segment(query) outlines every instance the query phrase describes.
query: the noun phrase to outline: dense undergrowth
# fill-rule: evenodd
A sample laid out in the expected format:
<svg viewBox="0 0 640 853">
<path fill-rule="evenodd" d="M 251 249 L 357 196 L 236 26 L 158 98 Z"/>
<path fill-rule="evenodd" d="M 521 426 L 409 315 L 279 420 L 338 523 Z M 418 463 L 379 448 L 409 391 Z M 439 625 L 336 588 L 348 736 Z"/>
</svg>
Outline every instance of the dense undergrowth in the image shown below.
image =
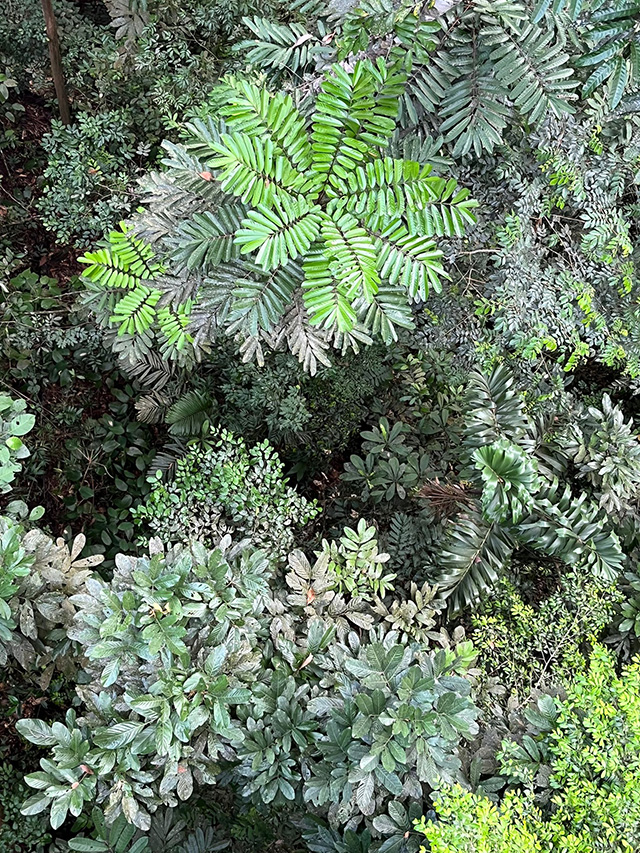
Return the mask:
<svg viewBox="0 0 640 853">
<path fill-rule="evenodd" d="M 639 746 L 640 530 L 640 324 L 637 269 L 640 168 L 640 4 L 632 0 L 439 0 L 416 5 L 402 0 L 247 2 L 232 0 L 54 0 L 73 122 L 58 121 L 41 6 L 36 0 L 9 0 L 0 29 L 0 853 L 139 853 L 280 850 L 319 853 L 625 852 L 640 849 Z"/>
</svg>

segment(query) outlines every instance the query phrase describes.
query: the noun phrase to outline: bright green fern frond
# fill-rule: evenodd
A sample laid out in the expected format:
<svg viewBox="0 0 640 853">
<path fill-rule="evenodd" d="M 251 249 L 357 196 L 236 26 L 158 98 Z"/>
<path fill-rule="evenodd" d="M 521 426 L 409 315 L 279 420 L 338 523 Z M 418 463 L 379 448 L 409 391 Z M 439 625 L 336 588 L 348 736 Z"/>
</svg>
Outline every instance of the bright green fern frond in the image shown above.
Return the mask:
<svg viewBox="0 0 640 853">
<path fill-rule="evenodd" d="M 311 162 L 311 148 L 306 129 L 305 119 L 296 108 L 290 95 L 282 93 L 273 94 L 263 87 L 258 87 L 246 80 L 229 77 L 219 89 L 224 93 L 226 102 L 219 112 L 224 118 L 230 131 L 241 133 L 261 139 L 270 138 L 278 150 L 279 154 L 286 157 L 293 166 L 301 170 L 307 169 Z"/>
<path fill-rule="evenodd" d="M 437 292 L 441 292 L 441 279 L 448 277 L 441 264 L 442 253 L 431 238 L 426 236 L 412 236 L 400 218 L 396 218 L 378 235 L 376 242 L 379 276 L 391 285 L 400 284 L 411 299 L 426 301 L 431 286 Z"/>
<path fill-rule="evenodd" d="M 375 245 L 366 230 L 360 226 L 355 218 L 347 214 L 336 220 L 327 217 L 323 219 L 321 236 L 325 247 L 325 253 L 332 266 L 332 271 L 341 283 L 342 292 L 351 301 L 362 295 L 370 303 L 377 290 L 380 280 L 376 267 L 377 262 Z"/>
<path fill-rule="evenodd" d="M 119 231 L 110 232 L 106 245 L 95 252 L 88 252 L 79 258 L 79 262 L 87 265 L 82 276 L 104 288 L 134 288 L 142 281 L 150 281 L 159 276 L 163 270 L 162 264 L 155 260 L 155 254 L 152 248 L 139 238 L 135 237 L 131 227 L 122 222 Z"/>
<path fill-rule="evenodd" d="M 466 226 L 476 221 L 472 212 L 478 202 L 470 198 L 468 189 L 459 187 L 455 179 L 447 179 L 430 175 L 432 167 L 428 164 L 422 166 L 414 161 L 384 157 L 355 168 L 344 178 L 332 175 L 326 191 L 330 201 L 327 207 L 328 213 L 345 210 L 359 216 L 376 214 L 383 217 L 406 213 L 412 233 L 425 233 L 429 236 L 462 236 Z"/>
<path fill-rule="evenodd" d="M 357 320 L 356 313 L 351 302 L 344 293 L 344 289 L 336 280 L 332 272 L 330 261 L 323 252 L 316 252 L 308 255 L 304 262 L 303 267 L 305 279 L 303 286 L 303 297 L 304 305 L 308 313 L 311 325 L 320 325 L 326 329 L 336 328 L 341 332 L 348 333 L 355 327 Z"/>
<path fill-rule="evenodd" d="M 160 332 L 163 339 L 161 343 L 161 355 L 166 359 L 175 357 L 177 353 L 183 350 L 188 342 L 192 342 L 192 337 L 187 331 L 193 306 L 192 300 L 188 300 L 187 302 L 176 307 L 164 306 L 157 310 L 157 319 Z"/>
<path fill-rule="evenodd" d="M 323 217 L 321 208 L 316 205 L 310 206 L 302 196 L 293 202 L 284 198 L 269 207 L 261 204 L 247 214 L 236 234 L 235 241 L 242 253 L 257 252 L 255 260 L 265 271 L 281 266 L 307 252 L 312 244 L 317 239 Z"/>
<path fill-rule="evenodd" d="M 109 322 L 119 325 L 119 334 L 143 334 L 152 326 L 156 318 L 155 307 L 161 296 L 161 291 L 153 290 L 140 283 L 135 289 L 130 291 L 116 302 Z"/>
<path fill-rule="evenodd" d="M 216 143 L 211 146 L 214 154 L 207 163 L 214 169 L 219 170 L 222 189 L 226 192 L 241 198 L 242 202 L 254 205 L 271 203 L 278 195 L 289 196 L 302 182 L 302 175 L 292 168 L 285 157 L 277 154 L 273 142 L 268 138 L 264 140 L 238 133 L 226 134 L 221 135 L 220 143 Z"/>
<path fill-rule="evenodd" d="M 478 205 L 478 201 L 469 197 L 469 189 L 459 188 L 455 179 L 434 178 L 426 179 L 422 186 L 411 187 L 410 191 L 416 208 L 408 207 L 406 213 L 407 226 L 412 234 L 422 234 L 430 236 L 462 237 L 468 225 L 473 225 L 477 221 L 473 211 Z"/>
<path fill-rule="evenodd" d="M 394 118 L 397 111 L 397 98 L 390 95 L 399 84 L 378 71 L 368 62 L 358 62 L 351 73 L 336 65 L 327 73 L 317 100 L 312 122 L 313 171 L 326 178 L 335 171 L 342 178 L 354 162 L 370 148 L 386 148 L 395 126 Z M 351 155 L 342 164 L 338 159 L 345 156 L 344 145 L 347 140 L 357 140 L 357 147 L 350 142 L 346 151 Z"/>
<path fill-rule="evenodd" d="M 426 181 L 431 171 L 431 165 L 422 166 L 416 162 L 388 157 L 383 157 L 353 168 L 344 176 L 333 173 L 326 191 L 330 201 L 327 207 L 329 212 L 345 210 L 358 216 L 376 214 L 381 216 L 402 214 L 408 205 L 413 203 L 417 195 L 421 199 L 429 192 L 424 186 L 419 193 L 415 193 L 415 185 Z"/>
</svg>

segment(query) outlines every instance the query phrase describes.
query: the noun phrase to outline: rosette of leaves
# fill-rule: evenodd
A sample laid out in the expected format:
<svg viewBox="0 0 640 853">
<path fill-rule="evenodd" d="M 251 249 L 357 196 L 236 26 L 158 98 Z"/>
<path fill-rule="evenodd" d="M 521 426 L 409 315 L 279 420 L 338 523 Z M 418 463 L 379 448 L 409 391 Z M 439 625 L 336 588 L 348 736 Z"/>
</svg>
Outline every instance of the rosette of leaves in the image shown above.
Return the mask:
<svg viewBox="0 0 640 853">
<path fill-rule="evenodd" d="M 365 440 L 362 445 L 363 456 L 353 454 L 346 464 L 342 479 L 356 484 L 362 488 L 362 498 L 366 500 L 371 499 L 374 503 L 389 502 L 395 499 L 406 500 L 412 489 L 426 478 L 430 470 L 430 460 L 428 455 L 417 445 L 410 426 L 400 421 L 395 422 L 392 426 L 386 417 L 381 417 L 377 426 L 360 433 Z"/>
<path fill-rule="evenodd" d="M 346 527 L 338 542 L 323 540 L 323 551 L 328 557 L 328 569 L 334 575 L 337 589 L 352 596 L 370 600 L 375 596 L 384 597 L 386 593 L 392 591 L 395 574 L 385 572 L 384 566 L 390 558 L 388 554 L 379 553 L 375 526 L 368 526 L 364 519 L 360 519 L 356 530 Z"/>
<path fill-rule="evenodd" d="M 274 94 L 245 80 L 228 78 L 218 92 L 219 116 L 191 122 L 186 129 L 186 149 L 169 146 L 168 171 L 150 182 L 151 210 L 135 227 L 168 260 L 162 276 L 153 257 L 144 260 L 153 275 L 146 277 L 144 266 L 132 275 L 109 250 L 87 255 L 90 301 L 103 325 L 118 325 L 121 334 L 149 338 L 156 326 L 165 322 L 157 311 L 172 309 L 188 322 L 186 329 L 196 346 L 207 344 L 221 329 L 239 339 L 244 359 L 263 358 L 262 346 L 287 346 L 312 373 L 326 358 L 327 345 L 355 349 L 379 335 L 385 342 L 397 341 L 398 329 L 413 327 L 411 305 L 426 301 L 430 288 L 439 291 L 446 276 L 436 238 L 461 236 L 474 219 L 475 200 L 452 178 L 433 176 L 430 165 L 388 155 L 405 77 L 379 62 L 358 61 L 351 72 L 336 64 L 324 76 L 311 119 L 297 109 L 290 94 Z M 112 242 L 122 244 L 122 235 L 115 235 Z"/>
<path fill-rule="evenodd" d="M 430 640 L 438 638 L 438 633 L 432 630 L 436 626 L 438 616 L 442 608 L 442 602 L 434 600 L 439 596 L 437 588 L 426 583 L 419 587 L 412 581 L 406 598 L 392 598 L 388 604 L 381 598 L 376 599 L 374 610 L 377 618 L 381 618 L 391 631 L 395 632 L 399 635 L 401 642 L 419 642 L 427 646 Z"/>
<path fill-rule="evenodd" d="M 633 429 L 633 419 L 625 421 L 624 414 L 619 406 L 614 406 L 609 395 L 603 394 L 601 409 L 592 406 L 579 414 L 576 420 L 569 425 L 563 447 L 576 466 L 578 474 L 593 486 L 599 495 L 599 503 L 607 513 L 624 514 L 637 499 L 640 492 L 640 445 L 637 434 Z"/>
<path fill-rule="evenodd" d="M 284 601 L 277 593 L 268 605 L 274 617 L 271 626 L 271 638 L 277 643 L 280 636 L 292 641 L 296 634 L 296 625 L 300 620 L 301 613 L 309 620 L 318 619 L 331 626 L 339 640 L 343 641 L 348 633 L 355 628 L 367 630 L 373 626 L 373 619 L 368 602 L 365 598 L 338 592 L 338 580 L 330 565 L 330 555 L 328 546 L 317 555 L 316 559 L 312 564 L 302 551 L 296 550 L 287 556 L 289 569 L 285 577 L 288 592 Z"/>
<path fill-rule="evenodd" d="M 21 438 L 32 429 L 35 423 L 35 415 L 26 412 L 27 405 L 24 399 L 14 400 L 4 394 L 0 394 L 0 494 L 10 491 L 12 482 L 16 474 L 22 469 L 21 461 L 30 455 L 28 449 Z"/>
<path fill-rule="evenodd" d="M 78 687 L 85 714 L 79 720 L 69 711 L 66 724 L 24 720 L 18 723 L 19 732 L 36 744 L 53 747 L 50 759 L 41 760 L 42 771 L 27 777 L 27 783 L 38 791 L 25 805 L 25 813 L 34 814 L 49 810 L 52 826 L 59 827 L 69 814 L 76 816 L 96 800 L 104 805 L 106 821 L 111 824 L 121 813 L 140 830 L 149 830 L 151 813 L 160 805 L 173 806 L 191 796 L 195 784 L 214 784 L 222 761 L 232 761 L 243 734 L 234 715 L 235 706 L 248 701 L 260 656 L 257 639 L 268 585 L 269 563 L 261 552 L 232 547 L 228 537 L 212 553 L 199 546 L 162 553 L 159 541 L 152 542 L 152 556 L 140 558 L 118 557 L 112 582 L 90 577 L 72 602 L 78 611 L 68 635 L 82 647 L 89 683 Z"/>
<path fill-rule="evenodd" d="M 358 821 L 386 811 L 387 802 L 404 795 L 419 800 L 444 781 L 456 779 L 461 766 L 457 751 L 460 740 L 473 738 L 478 730 L 476 722 L 477 711 L 470 697 L 470 682 L 463 676 L 475 657 L 470 643 L 461 643 L 457 649 L 426 653 L 419 644 L 397 645 L 397 634 L 389 633 L 382 642 L 364 644 L 352 651 L 344 650 L 339 659 L 343 675 L 337 681 L 332 695 L 311 700 L 310 706 L 324 721 L 322 738 L 316 744 L 321 757 L 313 763 L 311 778 L 305 783 L 304 798 L 316 806 L 328 806 L 329 820 L 337 822 Z"/>
</svg>

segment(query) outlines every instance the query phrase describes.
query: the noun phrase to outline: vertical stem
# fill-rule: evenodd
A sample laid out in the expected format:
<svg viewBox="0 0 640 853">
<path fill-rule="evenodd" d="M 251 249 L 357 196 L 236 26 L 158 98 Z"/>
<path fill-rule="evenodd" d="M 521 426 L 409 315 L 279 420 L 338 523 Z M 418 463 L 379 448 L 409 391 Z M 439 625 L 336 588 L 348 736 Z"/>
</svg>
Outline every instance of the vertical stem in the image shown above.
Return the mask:
<svg viewBox="0 0 640 853">
<path fill-rule="evenodd" d="M 41 0 L 42 7 L 46 25 L 52 74 L 62 123 L 66 125 L 70 125 L 70 108 L 62 66 L 57 26 L 51 0 Z"/>
</svg>

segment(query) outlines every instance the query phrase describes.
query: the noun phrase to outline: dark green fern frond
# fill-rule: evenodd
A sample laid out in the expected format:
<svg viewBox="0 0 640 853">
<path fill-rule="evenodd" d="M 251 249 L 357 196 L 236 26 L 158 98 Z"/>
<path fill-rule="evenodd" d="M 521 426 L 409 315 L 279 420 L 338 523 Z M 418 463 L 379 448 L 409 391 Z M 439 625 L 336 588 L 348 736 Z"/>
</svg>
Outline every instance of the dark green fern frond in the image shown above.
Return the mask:
<svg viewBox="0 0 640 853">
<path fill-rule="evenodd" d="M 508 532 L 496 523 L 487 523 L 478 515 L 460 516 L 451 524 L 445 544 L 438 558 L 439 571 L 435 579 L 439 589 L 447 602 L 451 613 L 457 613 L 466 608 L 475 606 L 495 585 L 499 577 L 507 566 L 515 545 Z"/>
<path fill-rule="evenodd" d="M 467 393 L 468 416 L 465 430 L 466 434 L 465 443 L 468 448 L 476 448 L 490 444 L 504 437 L 516 443 L 524 434 L 528 423 L 521 398 L 514 386 L 513 376 L 505 365 L 499 365 L 489 377 L 479 372 L 472 372 Z"/>
<path fill-rule="evenodd" d="M 165 418 L 166 423 L 170 425 L 169 432 L 173 435 L 182 437 L 199 435 L 205 421 L 209 420 L 215 408 L 215 403 L 208 393 L 196 390 L 192 390 L 183 395 L 180 399 L 169 408 Z"/>
<path fill-rule="evenodd" d="M 196 213 L 190 218 L 180 224 L 176 233 L 170 236 L 169 242 L 177 247 L 171 256 L 177 265 L 177 269 L 184 267 L 189 270 L 200 269 L 206 273 L 218 266 L 240 256 L 240 248 L 235 241 L 235 236 L 247 212 L 243 205 L 226 205 L 218 208 L 215 212 L 207 211 Z"/>
<path fill-rule="evenodd" d="M 606 524 L 604 515 L 596 502 L 590 501 L 584 492 L 576 497 L 568 486 L 561 490 L 560 484 L 556 481 L 537 496 L 534 514 L 523 520 L 520 528 L 522 540 L 532 547 L 559 559 L 570 565 L 587 564 L 594 575 L 613 582 L 623 568 L 624 557 L 618 537 Z"/>
<path fill-rule="evenodd" d="M 327 49 L 318 36 L 311 33 L 301 24 L 296 22 L 286 23 L 277 23 L 262 17 L 255 16 L 251 18 L 245 16 L 242 20 L 244 25 L 254 34 L 255 38 L 244 39 L 233 46 L 233 51 L 240 54 L 251 64 L 264 71 L 279 74 L 286 71 L 293 74 L 301 74 L 315 66 L 316 60 L 328 54 Z"/>
</svg>

